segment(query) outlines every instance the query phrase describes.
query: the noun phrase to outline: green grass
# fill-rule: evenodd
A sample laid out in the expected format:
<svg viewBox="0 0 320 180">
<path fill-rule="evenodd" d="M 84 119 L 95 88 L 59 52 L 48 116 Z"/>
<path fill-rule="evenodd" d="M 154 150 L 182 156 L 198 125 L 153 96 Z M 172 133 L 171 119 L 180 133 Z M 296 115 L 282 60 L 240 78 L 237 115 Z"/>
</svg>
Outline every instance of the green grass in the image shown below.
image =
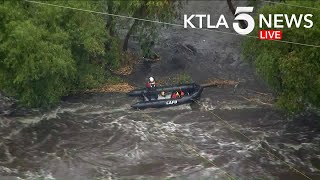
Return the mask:
<svg viewBox="0 0 320 180">
<path fill-rule="evenodd" d="M 192 83 L 193 81 L 190 75 L 186 73 L 182 72 L 184 73 L 179 73 L 175 75 L 172 77 L 161 79 L 158 81 L 159 84 L 164 85 L 172 85 L 179 84 Z"/>
</svg>

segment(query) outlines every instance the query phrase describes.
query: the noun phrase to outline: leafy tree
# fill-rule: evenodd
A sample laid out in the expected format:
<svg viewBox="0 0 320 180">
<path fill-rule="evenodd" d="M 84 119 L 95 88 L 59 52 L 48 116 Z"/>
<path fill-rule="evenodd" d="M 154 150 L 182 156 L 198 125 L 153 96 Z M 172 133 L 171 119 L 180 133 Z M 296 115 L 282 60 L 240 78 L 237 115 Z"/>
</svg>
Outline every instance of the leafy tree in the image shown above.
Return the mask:
<svg viewBox="0 0 320 180">
<path fill-rule="evenodd" d="M 31 4 L 27 2 L 17 1 L 2 1 L 0 4 L 0 38 L 1 42 L 0 47 L 0 89 L 9 95 L 17 97 L 24 104 L 30 106 L 48 106 L 58 101 L 60 97 L 67 94 L 71 90 L 95 87 L 104 80 L 104 65 L 111 59 L 107 59 L 104 47 L 104 43 L 109 36 L 106 32 L 103 17 L 88 13 L 55 7 Z M 79 1 L 50 1 L 50 3 L 69 5 L 75 7 L 94 10 L 98 10 L 102 7 L 98 3 Z"/>
<path fill-rule="evenodd" d="M 119 67 L 122 56 L 122 49 L 126 51 L 129 38 L 133 33 L 137 33 L 140 37 L 140 42 L 145 46 L 156 37 L 156 25 L 148 22 L 133 21 L 124 39 L 123 48 L 118 30 L 121 23 L 114 17 L 101 15 L 80 11 L 47 5 L 36 4 L 24 1 L 0 1 L 0 89 L 8 95 L 16 97 L 22 103 L 29 106 L 49 106 L 59 100 L 61 96 L 67 95 L 70 91 L 98 87 L 105 79 L 105 66 L 112 67 Z M 181 2 L 168 0 L 160 1 L 144 0 L 125 1 L 119 0 L 109 1 L 65 1 L 53 0 L 46 3 L 101 12 L 106 12 L 114 14 L 122 14 L 142 18 L 167 21 L 173 19 Z"/>
<path fill-rule="evenodd" d="M 282 108 L 291 112 L 295 112 L 304 110 L 309 106 L 320 107 L 320 49 L 317 47 L 310 47 L 272 41 L 263 41 L 252 38 L 247 38 L 244 44 L 244 55 L 251 63 L 255 65 L 257 71 L 275 91 L 278 95 L 278 99 L 277 104 Z M 312 28 L 306 29 L 302 25 L 299 29 L 294 26 L 291 28 L 284 27 L 283 32 L 283 41 L 289 41 L 310 44 L 319 45 L 320 33 L 320 12 L 316 10 L 304 8 L 300 8 L 278 4 L 279 5 L 270 5 L 264 6 L 259 10 L 259 14 L 263 14 L 267 17 L 268 14 L 280 14 L 285 13 L 289 15 L 296 14 L 313 14 L 312 20 L 314 24 Z M 320 1 L 291 1 L 288 3 L 292 4 L 320 8 Z M 258 34 L 259 27 L 256 27 L 253 34 Z"/>
<path fill-rule="evenodd" d="M 164 0 L 160 1 L 150 0 L 134 0 L 130 1 L 116 0 L 107 1 L 107 9 L 109 13 L 123 14 L 137 18 L 148 19 L 157 21 L 161 21 L 168 22 L 173 20 L 178 14 L 178 12 L 182 5 L 184 1 L 174 0 Z M 130 38 L 132 34 L 136 33 L 140 37 L 139 39 L 142 44 L 146 43 L 146 40 L 150 41 L 154 41 L 157 31 L 160 27 L 155 23 L 142 21 L 135 19 L 131 24 L 124 38 L 122 50 L 127 52 L 128 47 L 128 43 Z M 115 34 L 115 26 L 120 25 L 115 22 L 113 17 L 109 17 L 107 25 L 110 32 L 110 34 Z"/>
<path fill-rule="evenodd" d="M 63 34 L 53 34 L 53 36 L 45 29 L 36 26 L 28 20 L 20 22 L 12 22 L 6 26 L 10 32 L 10 34 L 0 46 L 3 55 L 5 53 L 5 58 L 1 60 L 1 81 L 0 85 L 4 87 L 7 93 L 19 96 L 20 100 L 28 105 L 46 105 L 55 102 L 60 95 L 66 93 L 70 87 L 70 78 L 74 77 L 75 74 L 74 61 L 71 56 L 71 52 L 63 47 L 61 44 L 65 42 L 67 37 Z M 48 39 L 54 37 L 55 38 L 48 41 L 42 40 L 46 38 Z M 46 98 L 45 102 L 41 101 Z"/>
</svg>

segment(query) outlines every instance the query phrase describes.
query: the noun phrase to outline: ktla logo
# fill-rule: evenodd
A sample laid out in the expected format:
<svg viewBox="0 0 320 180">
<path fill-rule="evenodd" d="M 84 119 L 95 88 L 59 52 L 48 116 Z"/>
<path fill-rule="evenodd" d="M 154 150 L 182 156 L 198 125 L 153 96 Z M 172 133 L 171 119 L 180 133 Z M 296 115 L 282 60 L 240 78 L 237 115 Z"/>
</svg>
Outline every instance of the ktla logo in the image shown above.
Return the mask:
<svg viewBox="0 0 320 180">
<path fill-rule="evenodd" d="M 282 40 L 282 30 L 269 30 L 271 29 L 281 29 L 285 27 L 291 28 L 294 26 L 297 28 L 313 28 L 313 21 L 310 19 L 314 16 L 311 14 L 301 14 L 297 15 L 293 14 L 292 15 L 284 14 L 270 14 L 266 16 L 262 14 L 259 14 L 259 28 L 261 29 L 267 27 L 268 30 L 259 30 L 258 35 L 259 39 L 264 40 Z M 232 25 L 234 30 L 239 34 L 243 35 L 247 35 L 253 31 L 255 26 L 255 21 L 253 17 L 248 13 L 252 13 L 254 8 L 252 7 L 237 7 L 235 12 L 235 16 L 234 21 Z M 202 23 L 205 17 L 207 21 L 207 29 L 216 29 L 222 26 L 229 29 L 229 26 L 224 15 L 220 15 L 220 16 L 215 25 L 212 25 L 212 22 L 210 14 L 204 15 L 206 14 L 193 14 L 188 17 L 188 15 L 184 15 L 184 28 L 188 28 L 188 24 L 192 28 L 204 28 Z M 194 26 L 194 24 L 190 21 L 195 17 L 199 18 L 199 27 Z M 245 21 L 247 26 L 245 28 L 241 27 L 239 21 Z"/>
</svg>

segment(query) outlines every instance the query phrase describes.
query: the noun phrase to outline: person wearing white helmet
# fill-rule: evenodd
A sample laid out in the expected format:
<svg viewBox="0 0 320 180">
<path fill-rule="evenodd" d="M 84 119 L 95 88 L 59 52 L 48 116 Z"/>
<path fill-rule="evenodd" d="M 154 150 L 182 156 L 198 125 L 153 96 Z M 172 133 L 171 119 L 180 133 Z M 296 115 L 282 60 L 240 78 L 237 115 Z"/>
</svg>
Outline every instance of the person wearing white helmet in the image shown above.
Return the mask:
<svg viewBox="0 0 320 180">
<path fill-rule="evenodd" d="M 146 85 L 147 91 L 148 89 L 147 95 L 147 97 L 150 101 L 153 97 L 153 99 L 158 99 L 158 95 L 156 91 L 156 83 L 153 77 L 149 77 L 148 81 Z"/>
<path fill-rule="evenodd" d="M 147 89 L 155 89 L 156 87 L 156 83 L 153 77 L 149 77 L 149 79 L 146 85 Z"/>
</svg>

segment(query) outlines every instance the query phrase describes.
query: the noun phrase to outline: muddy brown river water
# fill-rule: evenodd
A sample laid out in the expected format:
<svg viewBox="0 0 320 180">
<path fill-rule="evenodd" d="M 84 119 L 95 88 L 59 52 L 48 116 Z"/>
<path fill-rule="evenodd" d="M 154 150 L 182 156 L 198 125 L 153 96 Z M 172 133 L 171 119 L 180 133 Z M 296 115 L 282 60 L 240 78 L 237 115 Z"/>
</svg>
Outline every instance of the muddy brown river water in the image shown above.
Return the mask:
<svg viewBox="0 0 320 180">
<path fill-rule="evenodd" d="M 256 104 L 242 99 L 231 89 L 206 89 L 198 104 L 184 105 L 171 108 L 149 109 L 142 111 L 132 110 L 129 105 L 136 100 L 127 98 L 124 94 L 94 94 L 70 98 L 56 109 L 40 115 L 25 117 L 6 117 L 2 119 L 2 125 L 0 171 L 3 178 L 18 177 L 25 179 L 120 179 L 154 178 L 207 179 L 227 179 L 229 175 L 235 179 L 307 179 L 282 163 L 285 161 L 312 179 L 320 179 L 319 165 L 320 139 L 319 128 L 315 128 L 317 117 L 309 115 L 289 121 L 284 120 L 284 116 L 268 106 Z M 221 120 L 209 113 L 213 112 L 235 128 L 233 130 Z M 261 147 L 270 151 L 280 159 L 274 158 L 265 151 Z M 250 142 L 235 130 L 239 131 L 252 140 Z M 13 118 L 16 123 L 12 124 Z"/>
</svg>

